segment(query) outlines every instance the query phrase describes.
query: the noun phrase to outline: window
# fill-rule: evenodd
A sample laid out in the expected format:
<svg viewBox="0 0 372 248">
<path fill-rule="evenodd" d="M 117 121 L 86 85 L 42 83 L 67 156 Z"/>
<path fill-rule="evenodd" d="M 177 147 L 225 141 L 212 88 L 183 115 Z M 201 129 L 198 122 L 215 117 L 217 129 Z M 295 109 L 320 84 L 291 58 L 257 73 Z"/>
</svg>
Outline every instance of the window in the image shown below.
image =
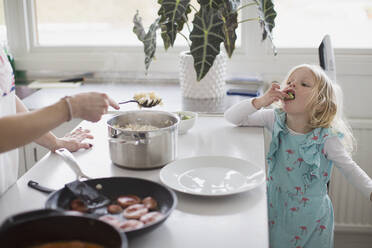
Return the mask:
<svg viewBox="0 0 372 248">
<path fill-rule="evenodd" d="M 156 0 L 7 0 L 3 0 L 7 25 L 9 46 L 15 58 L 17 70 L 76 71 L 130 71 L 143 76 L 145 68 L 143 46 L 132 32 L 132 20 L 137 8 L 141 16 L 146 29 L 156 17 L 159 6 Z M 258 23 L 254 21 L 242 23 L 238 31 L 237 48 L 228 64 L 228 73 L 243 75 L 269 74 L 276 75 L 284 73 L 295 64 L 304 63 L 318 63 L 317 47 L 326 33 L 330 34 L 335 49 L 336 63 L 341 65 L 343 72 L 370 74 L 370 66 L 372 59 L 372 25 L 371 0 L 274 0 L 275 8 L 278 14 L 274 31 L 274 42 L 278 52 L 278 57 L 273 56 L 270 42 L 260 43 L 261 31 Z M 171 72 L 178 76 L 178 53 L 187 49 L 187 44 L 181 36 L 177 37 L 175 47 L 165 51 L 159 34 L 156 58 L 151 64 L 149 72 Z M 252 6 L 242 9 L 239 17 L 243 20 L 256 17 L 258 12 Z M 253 0 L 242 0 L 243 5 Z M 188 36 L 186 25 L 183 33 Z"/>
<path fill-rule="evenodd" d="M 275 41 L 278 47 L 294 48 L 299 47 L 317 47 L 320 41 L 325 34 L 330 34 L 334 48 L 372 48 L 372 0 L 279 0 L 275 0 L 275 10 L 279 13 L 276 20 L 276 27 L 274 31 Z"/>
<path fill-rule="evenodd" d="M 104 3 L 100 0 L 35 0 L 35 10 L 38 46 L 65 46 L 78 45 L 99 46 L 106 45 L 129 46 L 138 46 L 140 44 L 132 30 L 133 26 L 133 18 L 138 8 L 143 19 L 144 26 L 149 26 L 151 21 L 156 19 L 157 1 L 146 1 L 146 4 L 139 4 L 139 1 L 131 0 L 105 0 Z"/>
<path fill-rule="evenodd" d="M 132 31 L 133 27 L 133 18 L 137 10 L 142 19 L 143 24 L 146 30 L 157 17 L 157 11 L 160 6 L 156 0 L 152 1 L 144 1 L 140 5 L 138 0 L 106 0 L 103 5 L 101 0 L 35 0 L 35 13 L 37 36 L 36 43 L 40 46 L 73 46 L 77 45 L 84 46 L 141 46 L 140 42 Z M 179 35 L 176 40 L 175 46 L 186 46 L 187 44 L 184 38 Z M 187 36 L 190 35 L 186 24 L 182 33 Z M 157 38 L 159 47 L 162 43 L 159 29 Z M 190 1 L 194 6 L 198 6 L 196 0 Z M 191 22 L 193 17 L 189 15 L 189 26 L 192 26 Z"/>
</svg>

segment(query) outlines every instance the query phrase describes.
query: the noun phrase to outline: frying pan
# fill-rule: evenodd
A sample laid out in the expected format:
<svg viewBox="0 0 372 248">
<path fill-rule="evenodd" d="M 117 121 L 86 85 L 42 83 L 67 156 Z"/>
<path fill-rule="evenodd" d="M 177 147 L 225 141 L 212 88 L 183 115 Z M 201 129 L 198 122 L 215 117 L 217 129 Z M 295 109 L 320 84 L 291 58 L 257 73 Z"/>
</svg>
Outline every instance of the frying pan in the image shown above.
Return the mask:
<svg viewBox="0 0 372 248">
<path fill-rule="evenodd" d="M 58 241 L 76 241 L 78 240 L 103 245 L 104 247 L 117 248 L 128 248 L 128 244 L 127 239 L 124 233 L 120 233 L 117 229 L 104 222 L 76 212 L 68 211 L 60 211 L 48 209 L 42 209 L 40 210 L 35 210 L 14 215 L 6 219 L 0 227 L 0 243 L 2 248 L 19 248 L 30 247 L 34 245 Z"/>
<path fill-rule="evenodd" d="M 130 237 L 147 232 L 156 228 L 167 219 L 177 204 L 177 198 L 174 191 L 158 183 L 152 181 L 139 178 L 125 177 L 110 177 L 106 178 L 102 178 L 92 179 L 84 181 L 86 183 L 90 186 L 95 188 L 99 183 L 102 187 L 99 192 L 114 202 L 119 196 L 126 195 L 136 195 L 142 199 L 143 198 L 149 196 L 153 197 L 158 202 L 158 211 L 162 213 L 165 217 L 156 222 L 145 225 L 141 228 L 125 232 L 128 237 Z M 49 209 L 64 210 L 70 210 L 70 202 L 76 197 L 68 189 L 63 188 L 52 193 L 48 198 L 44 206 Z M 102 208 L 92 209 L 89 215 L 97 217 L 107 214 L 106 207 L 100 207 Z"/>
</svg>

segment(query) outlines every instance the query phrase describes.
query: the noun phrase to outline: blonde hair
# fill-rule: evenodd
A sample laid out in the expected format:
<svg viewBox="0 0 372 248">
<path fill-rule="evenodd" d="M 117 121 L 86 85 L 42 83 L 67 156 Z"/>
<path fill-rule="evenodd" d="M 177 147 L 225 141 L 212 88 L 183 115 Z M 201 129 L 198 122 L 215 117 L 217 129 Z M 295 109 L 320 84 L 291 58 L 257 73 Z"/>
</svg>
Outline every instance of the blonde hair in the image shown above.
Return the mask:
<svg viewBox="0 0 372 248">
<path fill-rule="evenodd" d="M 352 153 L 354 149 L 355 140 L 353 136 L 352 131 L 347 121 L 343 115 L 343 96 L 341 87 L 336 82 L 332 82 L 322 68 L 316 65 L 302 64 L 291 69 L 283 82 L 285 84 L 294 71 L 300 68 L 308 68 L 315 78 L 313 90 L 308 105 L 310 121 L 309 127 L 313 129 L 321 127 L 326 128 L 330 128 L 335 132 L 339 132 L 343 135 L 342 142 L 348 152 Z"/>
</svg>

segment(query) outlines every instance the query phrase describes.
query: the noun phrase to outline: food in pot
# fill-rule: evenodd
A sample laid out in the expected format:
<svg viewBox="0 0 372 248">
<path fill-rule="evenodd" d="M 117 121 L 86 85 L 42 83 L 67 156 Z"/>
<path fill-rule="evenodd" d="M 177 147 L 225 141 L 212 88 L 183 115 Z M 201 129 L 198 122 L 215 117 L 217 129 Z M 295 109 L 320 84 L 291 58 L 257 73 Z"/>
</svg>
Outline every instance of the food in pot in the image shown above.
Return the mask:
<svg viewBox="0 0 372 248">
<path fill-rule="evenodd" d="M 177 141 L 179 118 L 173 113 L 162 111 L 130 111 L 116 116 L 107 121 L 108 127 L 110 158 L 113 163 L 121 167 L 137 169 L 149 169 L 162 167 L 176 158 L 177 150 Z M 160 128 L 152 131 L 141 131 L 143 132 L 121 130 L 121 128 L 129 123 L 133 124 L 150 125 Z M 123 154 L 132 154 L 128 156 L 123 156 Z M 132 130 L 138 130 L 138 128 L 132 128 Z M 120 125 L 115 127 L 115 125 Z"/>
<path fill-rule="evenodd" d="M 139 218 L 147 213 L 148 213 L 148 208 L 144 207 L 146 206 L 142 204 L 135 204 L 126 208 L 123 213 L 123 216 L 128 219 L 139 219 Z"/>
<path fill-rule="evenodd" d="M 88 208 L 84 203 L 83 201 L 77 198 L 75 199 L 70 202 L 70 206 L 71 210 L 78 211 L 84 213 L 88 212 L 89 209 Z"/>
<path fill-rule="evenodd" d="M 154 212 L 150 212 L 142 216 L 141 215 L 140 221 L 144 223 L 144 224 L 148 224 L 153 223 L 163 218 L 164 217 L 163 214 L 157 211 L 152 211 Z"/>
<path fill-rule="evenodd" d="M 125 195 L 117 198 L 117 201 L 120 206 L 124 208 L 125 208 L 131 205 L 140 203 L 141 201 L 141 200 L 138 196 L 134 195 Z"/>
<path fill-rule="evenodd" d="M 144 226 L 144 223 L 140 221 L 133 219 L 128 219 L 130 220 L 126 220 L 123 224 L 119 226 L 120 229 L 124 231 L 130 231 L 140 228 Z"/>
<path fill-rule="evenodd" d="M 117 214 L 122 212 L 123 210 L 123 209 L 120 205 L 114 204 L 112 204 L 107 207 L 107 211 L 112 214 Z"/>
<path fill-rule="evenodd" d="M 143 203 L 145 207 L 151 210 L 153 210 L 157 209 L 157 203 L 155 199 L 149 196 L 147 197 L 145 197 L 142 201 L 142 205 Z"/>
<path fill-rule="evenodd" d="M 117 128 L 128 131 L 150 131 L 157 130 L 160 128 L 151 125 L 135 124 L 128 124 L 124 126 L 117 125 L 113 125 L 114 128 Z"/>
<path fill-rule="evenodd" d="M 56 242 L 50 242 L 43 244 L 31 246 L 28 248 L 104 248 L 104 246 L 88 242 L 78 241 L 58 241 Z"/>
</svg>

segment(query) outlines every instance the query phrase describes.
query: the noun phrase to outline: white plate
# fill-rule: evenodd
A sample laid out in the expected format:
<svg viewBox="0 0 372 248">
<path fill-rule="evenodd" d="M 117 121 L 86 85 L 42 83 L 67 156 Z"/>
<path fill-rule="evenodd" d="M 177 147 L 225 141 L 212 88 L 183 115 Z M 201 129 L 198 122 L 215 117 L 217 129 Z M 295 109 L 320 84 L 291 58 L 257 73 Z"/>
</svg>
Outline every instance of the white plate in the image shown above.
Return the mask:
<svg viewBox="0 0 372 248">
<path fill-rule="evenodd" d="M 163 183 L 173 189 L 182 192 L 195 195 L 212 196 L 230 195 L 246 191 L 256 187 L 265 181 L 265 175 L 264 170 L 259 168 L 248 161 L 236 158 L 223 156 L 203 156 L 201 157 L 193 157 L 174 161 L 162 168 L 160 172 L 160 178 Z"/>
</svg>

